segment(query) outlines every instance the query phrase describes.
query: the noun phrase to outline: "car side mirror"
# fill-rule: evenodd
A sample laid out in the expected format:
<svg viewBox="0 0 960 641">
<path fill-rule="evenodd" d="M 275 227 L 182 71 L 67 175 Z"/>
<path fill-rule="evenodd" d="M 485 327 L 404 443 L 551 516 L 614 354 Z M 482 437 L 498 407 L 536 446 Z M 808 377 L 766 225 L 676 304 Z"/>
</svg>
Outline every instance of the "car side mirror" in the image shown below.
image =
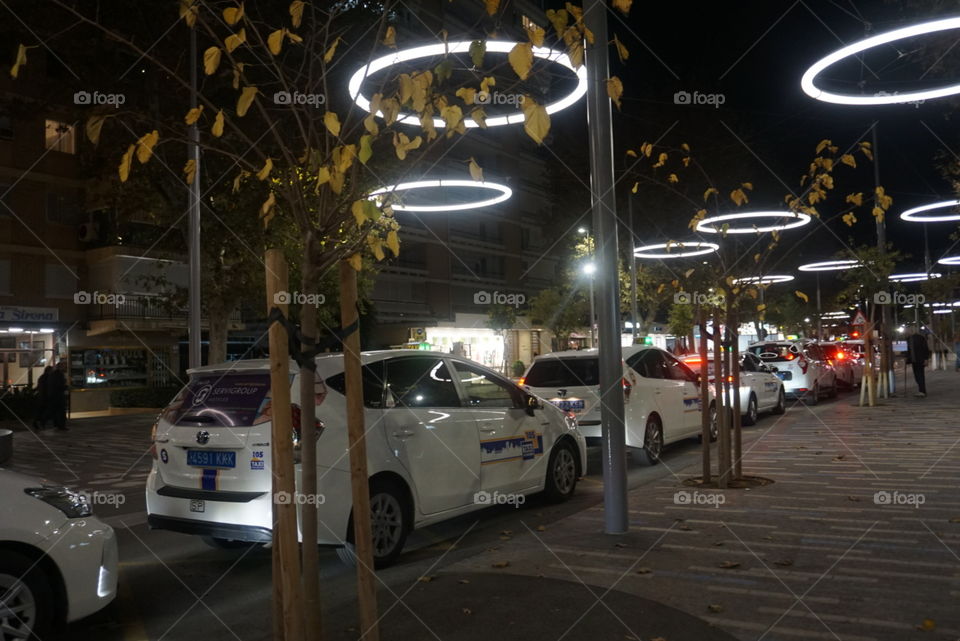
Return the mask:
<svg viewBox="0 0 960 641">
<path fill-rule="evenodd" d="M 536 397 L 531 395 L 532 396 L 527 396 L 526 405 L 526 411 L 528 415 L 533 416 L 535 415 L 535 410 L 542 409 L 542 405 Z"/>
</svg>

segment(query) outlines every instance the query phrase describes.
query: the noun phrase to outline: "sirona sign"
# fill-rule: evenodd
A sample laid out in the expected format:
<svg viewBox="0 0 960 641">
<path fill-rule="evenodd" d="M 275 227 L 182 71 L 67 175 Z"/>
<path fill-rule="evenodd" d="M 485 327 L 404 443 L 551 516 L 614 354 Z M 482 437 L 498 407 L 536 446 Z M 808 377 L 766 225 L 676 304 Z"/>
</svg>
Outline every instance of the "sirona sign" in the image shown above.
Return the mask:
<svg viewBox="0 0 960 641">
<path fill-rule="evenodd" d="M 58 321 L 58 308 L 52 308 L 30 307 L 12 306 L 0 306 L 0 322 L 31 322 Z"/>
</svg>

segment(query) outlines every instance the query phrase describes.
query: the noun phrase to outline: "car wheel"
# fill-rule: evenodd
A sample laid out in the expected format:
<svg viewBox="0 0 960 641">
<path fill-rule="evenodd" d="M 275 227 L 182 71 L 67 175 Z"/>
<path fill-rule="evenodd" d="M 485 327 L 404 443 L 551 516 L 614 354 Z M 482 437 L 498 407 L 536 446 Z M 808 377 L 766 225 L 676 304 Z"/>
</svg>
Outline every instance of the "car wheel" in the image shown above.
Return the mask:
<svg viewBox="0 0 960 641">
<path fill-rule="evenodd" d="M 373 542 L 373 552 L 374 568 L 379 569 L 392 565 L 400 555 L 411 527 L 408 516 L 411 512 L 407 508 L 405 495 L 391 482 L 373 482 L 370 488 L 371 527 Z M 353 520 L 351 511 L 349 528 L 346 545 L 337 549 L 337 554 L 341 561 L 348 565 L 356 565 L 357 559 L 353 539 Z"/>
<path fill-rule="evenodd" d="M 15 641 L 24 641 L 46 638 L 49 634 L 56 615 L 53 590 L 49 579 L 38 566 L 27 558 L 16 553 L 0 552 L 0 639 Z"/>
<path fill-rule="evenodd" d="M 644 446 L 640 449 L 642 461 L 647 465 L 653 465 L 658 464 L 663 447 L 663 430 L 659 419 L 655 416 L 649 416 L 645 431 Z"/>
<path fill-rule="evenodd" d="M 742 424 L 746 426 L 751 426 L 756 424 L 758 417 L 758 409 L 756 395 L 751 394 L 748 401 L 746 413 L 743 415 Z"/>
<path fill-rule="evenodd" d="M 818 405 L 820 398 L 820 392 L 819 383 L 815 382 L 813 389 L 807 392 L 804 397 L 805 402 L 810 405 Z"/>
<path fill-rule="evenodd" d="M 547 499 L 554 502 L 560 502 L 568 500 L 573 494 L 577 483 L 577 460 L 573 449 L 568 442 L 564 441 L 555 446 L 551 453 L 547 468 L 544 493 Z"/>
<path fill-rule="evenodd" d="M 785 393 L 783 387 L 781 386 L 778 393 L 778 400 L 776 405 L 773 410 L 773 414 L 781 415 L 785 414 L 786 408 L 786 404 Z"/>
<path fill-rule="evenodd" d="M 710 442 L 717 442 L 719 435 L 719 430 L 718 415 L 716 405 L 712 403 L 709 410 L 709 424 Z"/>
</svg>

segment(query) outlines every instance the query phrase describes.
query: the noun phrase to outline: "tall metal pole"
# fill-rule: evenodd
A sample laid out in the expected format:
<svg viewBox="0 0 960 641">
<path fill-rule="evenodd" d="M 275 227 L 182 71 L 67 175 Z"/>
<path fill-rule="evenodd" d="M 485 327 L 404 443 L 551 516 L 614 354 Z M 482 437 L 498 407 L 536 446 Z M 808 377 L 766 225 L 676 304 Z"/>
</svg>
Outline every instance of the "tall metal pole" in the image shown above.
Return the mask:
<svg viewBox="0 0 960 641">
<path fill-rule="evenodd" d="M 817 308 L 817 341 L 823 341 L 822 326 L 822 316 L 821 299 L 820 280 L 819 271 L 816 275 L 816 286 Z"/>
<path fill-rule="evenodd" d="M 597 347 L 596 327 L 595 296 L 594 277 L 595 271 L 590 274 L 589 290 L 590 298 L 590 347 L 593 348 Z"/>
<path fill-rule="evenodd" d="M 629 233 L 628 237 L 630 253 L 630 273 L 631 281 L 630 285 L 631 295 L 632 342 L 633 344 L 637 344 L 638 340 L 638 318 L 637 273 L 637 263 L 634 251 L 635 244 L 634 237 L 635 222 L 634 217 L 632 192 L 628 192 Z"/>
<path fill-rule="evenodd" d="M 626 478 L 626 455 L 620 335 L 618 260 L 618 244 L 613 163 L 613 137 L 610 100 L 606 92 L 606 81 L 609 77 L 608 38 L 606 3 L 602 0 L 587 0 L 584 6 L 584 23 L 594 33 L 595 41 L 586 49 L 586 68 L 588 81 L 587 104 L 594 234 L 596 239 L 597 273 L 599 277 L 599 377 L 601 393 L 601 425 L 605 532 L 609 534 L 626 533 L 628 529 Z"/>
<path fill-rule="evenodd" d="M 199 130 L 196 123 L 190 126 L 189 135 L 191 143 L 190 157 L 194 160 L 194 179 L 190 186 L 189 227 L 189 316 L 188 320 L 189 352 L 189 367 L 194 368 L 202 365 L 201 346 L 201 280 L 200 247 L 200 163 Z M 196 29 L 190 29 L 190 39 L 191 67 L 190 71 L 191 87 L 190 108 L 197 108 L 197 74 L 198 70 Z"/>
<path fill-rule="evenodd" d="M 882 336 L 881 347 L 881 367 L 886 366 L 886 375 L 888 383 L 888 393 L 892 395 L 895 391 L 895 380 L 892 359 L 892 350 L 889 333 L 892 329 L 889 305 L 881 305 L 881 332 Z M 879 154 L 877 129 L 880 124 L 877 120 L 872 128 L 872 142 L 874 161 L 874 170 L 875 188 L 880 186 Z M 878 219 L 876 223 L 877 233 L 877 245 L 881 256 L 886 254 L 886 236 L 885 221 Z"/>
</svg>

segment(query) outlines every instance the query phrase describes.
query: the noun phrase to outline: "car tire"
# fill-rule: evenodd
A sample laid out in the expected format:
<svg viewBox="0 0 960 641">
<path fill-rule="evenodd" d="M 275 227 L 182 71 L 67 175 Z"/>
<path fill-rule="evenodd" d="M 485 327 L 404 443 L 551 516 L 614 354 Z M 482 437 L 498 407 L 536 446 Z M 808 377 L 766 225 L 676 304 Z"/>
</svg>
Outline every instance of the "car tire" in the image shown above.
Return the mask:
<svg viewBox="0 0 960 641">
<path fill-rule="evenodd" d="M 371 526 L 374 540 L 373 549 L 374 569 L 388 568 L 399 558 L 412 525 L 409 521 L 412 511 L 407 504 L 406 494 L 394 483 L 386 481 L 372 481 L 370 486 Z M 357 560 L 353 538 L 353 514 L 351 510 L 346 544 L 336 550 L 339 560 L 349 566 L 356 566 Z"/>
<path fill-rule="evenodd" d="M 566 501 L 572 497 L 576 487 L 578 475 L 577 455 L 570 443 L 565 440 L 555 446 L 550 455 L 546 473 L 544 495 L 549 501 L 558 503 Z"/>
<path fill-rule="evenodd" d="M 785 414 L 786 410 L 786 403 L 785 394 L 783 386 L 781 386 L 778 393 L 778 400 L 776 405 L 772 411 L 773 414 L 781 415 Z"/>
<path fill-rule="evenodd" d="M 751 394 L 748 401 L 747 409 L 742 418 L 742 425 L 747 426 L 752 426 L 756 424 L 758 419 L 758 406 L 756 396 Z"/>
<path fill-rule="evenodd" d="M 252 546 L 259 547 L 263 547 L 263 543 L 229 539 L 207 536 L 203 536 L 201 540 L 209 546 L 216 549 L 233 550 L 245 549 Z"/>
<path fill-rule="evenodd" d="M 659 462 L 663 447 L 663 429 L 659 417 L 652 415 L 648 417 L 645 431 L 643 447 L 639 449 L 641 461 L 645 464 L 650 466 L 655 465 Z"/>
<path fill-rule="evenodd" d="M 22 633 L 24 638 L 32 640 L 46 639 L 50 635 L 57 617 L 53 587 L 49 578 L 38 564 L 17 553 L 0 551 L 0 600 L 6 607 L 15 610 L 15 615 L 4 620 L 0 618 L 0 624 Z"/>
</svg>

